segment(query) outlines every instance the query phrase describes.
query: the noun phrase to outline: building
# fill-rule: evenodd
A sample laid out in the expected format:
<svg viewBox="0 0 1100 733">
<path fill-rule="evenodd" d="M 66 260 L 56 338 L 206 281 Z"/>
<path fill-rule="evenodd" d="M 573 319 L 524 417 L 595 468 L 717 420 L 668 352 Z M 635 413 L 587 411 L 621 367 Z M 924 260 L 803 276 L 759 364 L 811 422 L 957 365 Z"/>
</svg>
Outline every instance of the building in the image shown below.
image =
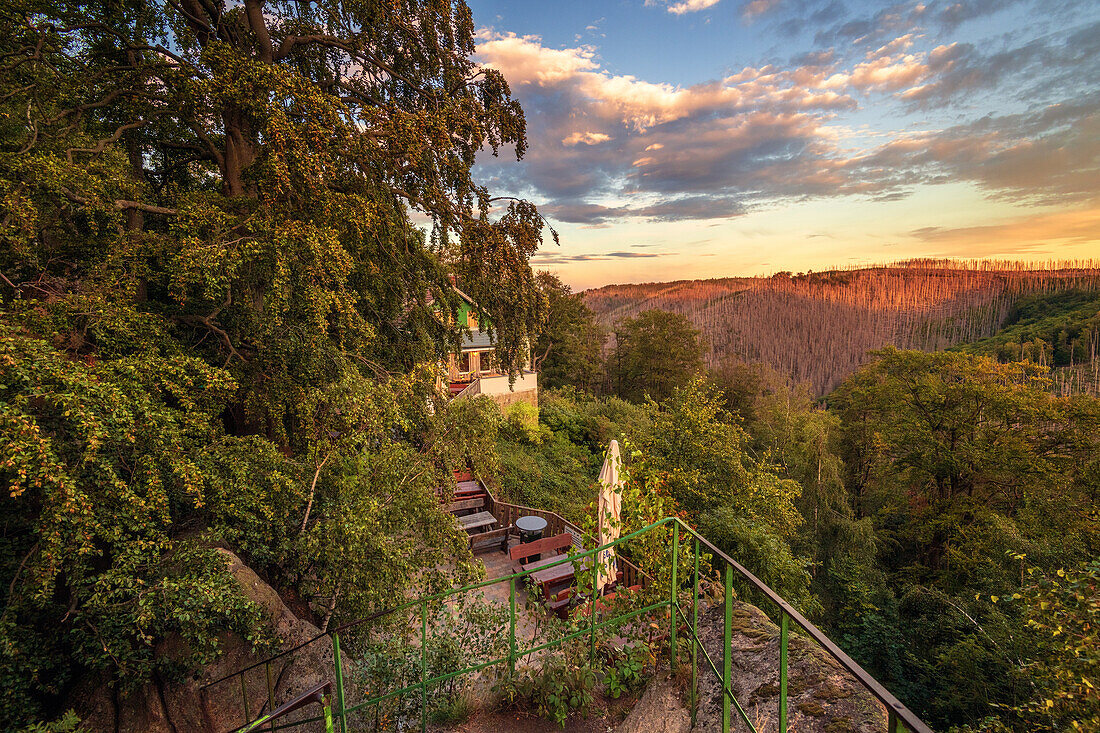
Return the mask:
<svg viewBox="0 0 1100 733">
<path fill-rule="evenodd" d="M 537 374 L 533 371 L 530 356 L 522 372 L 510 383 L 507 373 L 501 371 L 495 357 L 495 340 L 489 334 L 490 323 L 486 321 L 479 324 L 476 305 L 470 297 L 456 288 L 461 299 L 457 314 L 458 323 L 470 329 L 470 335 L 464 335 L 460 351 L 449 355 L 446 367 L 446 388 L 452 397 L 488 396 L 503 408 L 518 402 L 527 402 L 538 408 L 538 395 Z"/>
</svg>

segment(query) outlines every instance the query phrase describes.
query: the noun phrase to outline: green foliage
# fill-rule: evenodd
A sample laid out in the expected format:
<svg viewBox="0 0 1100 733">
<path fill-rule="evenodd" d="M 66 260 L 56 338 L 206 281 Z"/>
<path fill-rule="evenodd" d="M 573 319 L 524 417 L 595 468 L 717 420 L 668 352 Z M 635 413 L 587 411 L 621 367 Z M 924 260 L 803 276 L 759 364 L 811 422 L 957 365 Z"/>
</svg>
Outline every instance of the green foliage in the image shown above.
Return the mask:
<svg viewBox="0 0 1100 733">
<path fill-rule="evenodd" d="M 534 659 L 521 659 L 515 675 L 502 680 L 499 689 L 504 705 L 531 710 L 563 727 L 570 716 L 576 713 L 585 714 L 599 692 L 616 699 L 626 694 L 632 694 L 643 687 L 657 658 L 657 644 L 651 634 L 658 616 L 651 614 L 607 625 L 596 631 L 594 657 L 587 634 L 567 641 Z M 541 620 L 542 627 L 536 630 L 540 639 L 559 640 L 588 627 L 588 620 L 583 617 L 562 621 L 554 617 Z M 608 617 L 621 615 L 642 607 L 647 601 L 647 595 L 620 592 L 604 612 Z M 622 638 L 635 639 L 633 643 L 623 646 Z"/>
<path fill-rule="evenodd" d="M 1038 647 L 1028 655 L 1031 660 L 1022 671 L 1032 686 L 1033 694 L 1025 704 L 1015 706 L 1012 712 L 1027 723 L 1031 730 L 1065 730 L 1086 731 L 1100 729 L 1100 561 L 1094 560 L 1080 566 L 1046 573 L 1031 569 L 1032 582 L 1011 598 L 1019 601 L 1029 629 L 1033 631 Z"/>
<path fill-rule="evenodd" d="M 654 420 L 638 441 L 646 469 L 660 475 L 668 493 L 684 511 L 694 514 L 710 509 L 725 507 L 784 538 L 790 538 L 801 521 L 793 502 L 799 492 L 798 484 L 777 474 L 771 466 L 751 459 L 745 452 L 748 436 L 723 409 L 720 393 L 701 380 L 695 380 L 678 389 L 663 403 L 650 405 Z"/>
<path fill-rule="evenodd" d="M 1031 363 L 1002 363 L 963 353 L 927 354 L 886 350 L 829 398 L 842 421 L 841 447 L 854 510 L 866 518 L 849 528 L 871 521 L 879 553 L 872 568 L 857 555 L 828 567 L 829 591 L 825 596 L 828 624 L 858 660 L 896 689 L 909 705 L 940 726 L 971 724 L 994 730 L 1001 722 L 988 720 L 991 710 L 1013 710 L 1021 699 L 1032 699 L 1036 683 L 1024 670 L 1046 664 L 1057 665 L 1058 651 L 1038 644 L 1021 611 L 1002 601 L 1022 594 L 1024 553 L 1048 573 L 1068 561 L 1091 559 L 1099 551 L 1095 518 L 1096 488 L 1093 475 L 1098 436 L 1096 399 L 1052 395 L 1042 369 Z M 1003 717 L 1007 725 L 1036 729 L 1017 712 Z"/>
<path fill-rule="evenodd" d="M 104 670 L 117 680 L 137 685 L 156 668 L 171 672 L 183 665 L 206 662 L 218 651 L 217 632 L 230 628 L 258 641 L 262 625 L 258 609 L 246 601 L 228 574 L 224 556 L 193 541 L 172 537 L 173 522 L 188 512 L 211 511 L 224 523 L 224 506 L 206 507 L 206 497 L 224 477 L 209 470 L 208 453 L 219 437 L 212 419 L 232 383 L 226 374 L 195 359 L 127 358 L 90 366 L 73 360 L 41 341 L 0 322 L 0 473 L 9 490 L 0 501 L 5 546 L 4 581 L 11 589 L 1 619 L 4 687 L 21 691 L 15 699 L 5 697 L 4 720 L 19 720 L 35 713 L 35 699 L 56 693 L 79 670 Z M 173 632 L 181 634 L 190 650 L 185 659 L 159 658 L 154 653 L 155 642 Z"/>
<path fill-rule="evenodd" d="M 599 470 L 608 442 L 614 438 L 622 439 L 648 422 L 647 409 L 615 398 L 599 398 L 569 390 L 549 390 L 540 392 L 539 426 L 537 432 L 530 427 L 508 424 L 500 431 L 494 454 L 500 462 L 499 481 L 504 498 L 515 503 L 547 509 L 560 513 L 570 521 L 579 522 L 595 496 L 593 482 Z"/>
<path fill-rule="evenodd" d="M 811 590 L 807 559 L 795 557 L 788 543 L 767 527 L 758 526 L 749 518 L 741 515 L 730 506 L 705 512 L 699 516 L 697 527 L 702 534 L 724 552 L 747 568 L 803 614 L 812 616 L 822 609 Z M 751 588 L 742 587 L 741 594 L 743 598 L 764 608 L 769 606 Z"/>
<path fill-rule="evenodd" d="M 448 603 L 431 605 L 428 609 L 427 646 L 421 647 L 421 618 L 383 619 L 384 626 L 364 632 L 354 632 L 349 650 L 355 658 L 354 680 L 363 700 L 418 684 L 421 678 L 423 653 L 428 679 L 507 655 L 509 639 L 499 631 L 508 625 L 508 609 L 498 604 L 485 601 L 476 592 L 455 596 Z M 410 693 L 392 697 L 362 712 L 357 724 L 374 730 L 409 730 L 419 726 L 421 697 L 418 689 Z M 475 681 L 473 675 L 463 675 L 436 684 L 428 688 L 429 715 L 439 723 L 464 717 Z M 499 673 L 499 667 L 489 667 L 484 674 Z M 493 684 L 494 677 L 478 681 Z"/>
<path fill-rule="evenodd" d="M 624 694 L 636 691 L 644 687 L 646 681 L 645 670 L 651 662 L 652 652 L 649 646 L 643 643 L 635 642 L 615 651 L 611 658 L 608 669 L 603 681 L 608 694 L 613 698 L 617 699 Z"/>
<path fill-rule="evenodd" d="M 1024 297 L 1016 304 L 1003 327 L 994 335 L 955 348 L 966 352 L 993 357 L 1002 362 L 1029 360 L 1036 363 L 1059 367 L 1085 363 L 1096 358 L 1097 339 L 1100 332 L 1100 293 L 1081 290 L 1069 290 Z"/>
<path fill-rule="evenodd" d="M 536 368 L 539 372 L 540 388 L 553 388 L 568 385 L 593 393 L 605 387 L 605 368 L 602 350 L 607 337 L 606 331 L 596 320 L 595 314 L 585 305 L 583 299 L 551 273 L 543 271 L 537 274 L 537 284 L 548 300 L 546 322 L 533 346 Z"/>
<path fill-rule="evenodd" d="M 517 671 L 517 676 L 503 687 L 504 693 L 511 704 L 521 704 L 525 709 L 534 710 L 536 714 L 555 722 L 564 729 L 567 719 L 574 713 L 587 711 L 594 700 L 594 694 L 600 677 L 599 672 L 586 662 L 572 663 L 560 654 L 547 655 L 546 660 L 537 666 L 524 668 Z"/>
<path fill-rule="evenodd" d="M 699 333 L 682 314 L 659 310 L 650 310 L 619 322 L 615 328 L 615 347 L 608 361 L 608 369 L 611 382 L 617 395 L 632 402 L 642 402 L 648 397 L 658 401 L 664 400 L 678 388 L 684 387 L 703 369 L 702 346 Z"/>
<path fill-rule="evenodd" d="M 58 718 L 50 722 L 38 723 L 34 723 L 23 729 L 21 733 L 72 733 L 77 730 L 80 724 L 80 717 L 72 710 L 68 710 Z"/>
<path fill-rule="evenodd" d="M 81 676 L 92 674 L 137 686 L 156 670 L 171 674 L 211 658 L 225 630 L 258 641 L 264 625 L 230 579 L 216 544 L 228 545 L 280 589 L 293 587 L 325 626 L 427 587 L 470 574 L 464 540 L 440 509 L 434 489 L 450 481 L 450 471 L 478 461 L 497 436 L 479 429 L 500 420 L 479 403 L 446 410 L 435 395 L 436 364 L 463 335 L 451 318 L 459 304 L 450 273 L 491 317 L 501 364 L 514 371 L 525 362 L 547 305 L 529 264 L 546 223 L 526 201 L 497 202 L 470 177 L 478 150 L 526 147 L 524 117 L 500 72 L 475 65 L 473 19 L 464 3 L 325 2 L 304 7 L 278 2 L 97 4 L 19 0 L 0 9 L 0 57 L 18 60 L 0 67 L 0 294 L 0 584 L 11 589 L 0 618 L 1 728 L 21 724 L 56 706 Z M 183 638 L 186 658 L 162 659 L 154 650 L 169 635 Z M 413 209 L 435 222 L 429 237 L 410 220 Z"/>
<path fill-rule="evenodd" d="M 506 418 L 508 429 L 521 440 L 536 443 L 542 439 L 539 423 L 539 409 L 527 402 L 519 402 L 508 407 L 506 414 Z"/>
<path fill-rule="evenodd" d="M 357 619 L 394 604 L 394 599 L 408 593 L 425 594 L 443 591 L 455 581 L 469 580 L 475 571 L 468 561 L 467 537 L 457 529 L 452 517 L 440 511 L 436 488 L 442 480 L 427 461 L 407 444 L 382 441 L 376 449 L 362 451 L 358 456 L 340 459 L 330 468 L 324 491 L 314 504 L 319 521 L 310 524 L 298 539 L 295 547 L 297 584 L 300 592 L 322 610 L 322 626 Z"/>
</svg>

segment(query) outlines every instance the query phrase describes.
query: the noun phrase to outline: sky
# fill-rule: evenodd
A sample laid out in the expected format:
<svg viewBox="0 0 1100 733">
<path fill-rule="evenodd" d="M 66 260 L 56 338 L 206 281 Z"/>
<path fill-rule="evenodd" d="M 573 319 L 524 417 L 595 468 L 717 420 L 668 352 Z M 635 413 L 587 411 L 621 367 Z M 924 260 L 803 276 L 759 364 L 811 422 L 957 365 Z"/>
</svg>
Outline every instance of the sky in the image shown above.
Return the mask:
<svg viewBox="0 0 1100 733">
<path fill-rule="evenodd" d="M 477 61 L 502 72 L 526 114 L 529 149 L 519 163 L 512 151 L 481 155 L 474 175 L 496 195 L 522 196 L 534 202 L 561 237 L 560 247 L 548 240 L 531 264 L 554 272 L 577 290 L 607 284 L 809 271 L 926 257 L 1052 260 L 1100 258 L 1100 0 L 920 0 L 898 3 L 845 0 L 468 0 L 478 28 Z"/>
</svg>

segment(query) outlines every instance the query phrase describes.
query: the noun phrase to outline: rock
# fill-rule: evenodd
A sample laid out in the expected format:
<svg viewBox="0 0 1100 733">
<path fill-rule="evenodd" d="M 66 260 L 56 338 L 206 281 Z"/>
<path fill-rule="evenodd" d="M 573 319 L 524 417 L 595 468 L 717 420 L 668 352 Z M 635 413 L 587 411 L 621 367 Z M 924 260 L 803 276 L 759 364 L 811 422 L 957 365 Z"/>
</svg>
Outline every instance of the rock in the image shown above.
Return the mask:
<svg viewBox="0 0 1100 733">
<path fill-rule="evenodd" d="M 82 717 L 81 731 L 116 733 L 180 733 L 184 731 L 219 733 L 235 729 L 246 722 L 243 703 L 245 695 L 251 719 L 269 711 L 267 672 L 263 664 L 244 675 L 243 694 L 241 678 L 236 676 L 203 690 L 203 686 L 263 659 L 252 652 L 251 646 L 237 635 L 225 633 L 219 638 L 222 655 L 192 679 L 174 683 L 157 677 L 130 694 L 124 695 L 94 679 L 83 680 L 68 703 Z M 245 596 L 261 606 L 286 650 L 320 636 L 320 629 L 294 615 L 276 592 L 234 554 L 226 550 L 218 550 L 225 555 L 230 572 L 240 585 Z M 276 706 L 288 701 L 317 684 L 334 679 L 334 657 L 330 641 L 323 638 L 271 664 L 271 680 L 274 687 Z M 186 651 L 185 643 L 180 637 L 169 637 L 157 647 L 158 658 L 180 658 Z M 321 711 L 315 706 L 310 706 L 287 717 L 286 722 L 316 716 Z M 323 730 L 323 726 L 316 724 L 294 728 L 301 731 Z"/>
<path fill-rule="evenodd" d="M 623 722 L 617 729 L 617 733 L 690 733 L 691 728 L 690 714 L 682 702 L 679 689 L 675 682 L 665 674 L 661 677 L 650 682 L 644 693 Z"/>
<path fill-rule="evenodd" d="M 886 729 L 887 717 L 884 707 L 850 674 L 823 649 L 811 640 L 792 631 L 788 643 L 788 730 L 804 733 L 878 733 Z M 734 695 L 759 732 L 778 730 L 779 656 L 779 629 L 755 606 L 735 601 L 733 610 L 732 661 Z M 694 732 L 705 733 L 721 731 L 721 684 L 700 654 L 699 669 L 699 704 Z M 700 616 L 699 636 L 715 664 L 721 670 L 724 611 L 722 604 L 716 604 Z M 748 731 L 737 711 L 732 709 L 732 731 Z"/>
</svg>

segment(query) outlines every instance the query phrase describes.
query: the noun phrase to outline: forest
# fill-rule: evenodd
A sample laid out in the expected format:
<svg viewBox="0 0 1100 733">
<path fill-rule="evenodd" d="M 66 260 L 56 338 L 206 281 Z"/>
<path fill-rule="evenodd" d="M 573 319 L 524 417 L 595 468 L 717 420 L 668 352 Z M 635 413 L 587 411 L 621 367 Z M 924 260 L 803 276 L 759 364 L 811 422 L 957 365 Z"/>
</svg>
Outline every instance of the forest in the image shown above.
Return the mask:
<svg viewBox="0 0 1100 733">
<path fill-rule="evenodd" d="M 921 260 L 878 267 L 795 274 L 783 272 L 764 278 L 741 278 L 609 286 L 583 292 L 585 302 L 611 331 L 620 320 L 654 308 L 686 315 L 704 337 L 706 364 L 713 369 L 727 356 L 768 364 L 796 381 L 809 384 L 817 396 L 824 396 L 867 360 L 869 351 L 891 345 L 904 349 L 936 350 L 990 338 L 1018 314 L 1020 298 L 1076 291 L 1100 294 L 1100 270 L 1095 262 L 1028 264 L 988 261 L 975 263 Z M 1075 360 L 1063 362 L 1039 362 L 1067 368 L 1056 372 L 1058 382 L 1068 390 L 1081 390 L 1100 395 L 1100 376 L 1095 356 L 1100 332 L 1093 326 L 1073 331 Z M 1050 350 L 1060 337 L 1051 321 L 1046 348 Z"/>
<path fill-rule="evenodd" d="M 1085 387 L 1095 359 L 1094 268 L 1022 270 L 938 265 L 573 293 L 551 274 L 533 272 L 529 258 L 555 234 L 534 206 L 480 186 L 472 173 L 478 152 L 524 155 L 527 123 L 502 74 L 473 62 L 475 24 L 463 2 L 118 2 L 15 0 L 0 7 L 0 508 L 0 729 L 39 732 L 77 729 L 83 696 L 101 689 L 117 700 L 144 686 L 191 682 L 237 638 L 260 655 L 282 641 L 226 567 L 231 552 L 303 620 L 324 631 L 392 604 L 480 577 L 465 536 L 441 507 L 439 491 L 473 463 L 506 498 L 559 511 L 578 522 L 591 514 L 592 484 L 608 439 L 619 438 L 662 511 L 678 513 L 758 573 L 937 728 L 984 732 L 1100 729 L 1100 554 L 1100 403 L 1076 382 L 1057 382 L 1050 369 L 1079 371 Z M 520 405 L 503 413 L 487 399 L 446 401 L 437 387 L 441 363 L 461 342 L 456 284 L 492 319 L 498 362 L 514 373 L 532 352 L 545 388 L 537 417 Z"/>
<path fill-rule="evenodd" d="M 1058 381 L 1052 368 L 1093 360 L 1088 348 L 1098 312 L 1096 293 L 1075 289 L 1021 297 L 1008 309 L 1005 326 L 990 337 L 943 351 L 879 349 L 825 397 L 769 365 L 728 357 L 715 369 L 705 366 L 703 335 L 684 314 L 653 310 L 623 319 L 607 356 L 586 341 L 581 351 L 563 344 L 563 364 L 587 360 L 584 375 L 603 374 L 594 392 L 579 389 L 555 371 L 551 346 L 543 374 L 562 385 L 544 400 L 537 434 L 502 430 L 498 437 L 501 484 L 509 495 L 553 505 L 566 514 L 583 513 L 586 493 L 573 491 L 598 465 L 600 445 L 613 436 L 638 446 L 636 460 L 660 475 L 673 507 L 804 611 L 863 665 L 937 729 L 961 731 L 1094 730 L 1100 723 L 1100 638 L 1100 398 Z M 574 307 L 550 312 L 575 319 L 574 332 L 605 333 L 596 313 Z M 585 299 L 558 282 L 558 298 Z M 650 379 L 638 378 L 634 364 L 648 364 Z"/>
</svg>

